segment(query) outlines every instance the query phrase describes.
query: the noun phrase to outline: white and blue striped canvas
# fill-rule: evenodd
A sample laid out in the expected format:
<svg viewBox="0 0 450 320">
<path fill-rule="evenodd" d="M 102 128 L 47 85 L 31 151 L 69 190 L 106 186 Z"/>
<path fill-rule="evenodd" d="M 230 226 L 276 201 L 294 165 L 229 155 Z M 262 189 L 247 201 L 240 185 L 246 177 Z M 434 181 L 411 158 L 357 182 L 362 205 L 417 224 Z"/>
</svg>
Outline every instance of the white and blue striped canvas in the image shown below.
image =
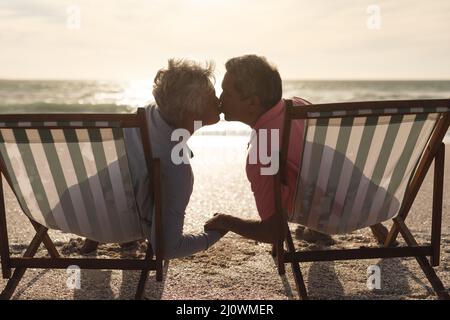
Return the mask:
<svg viewBox="0 0 450 320">
<path fill-rule="evenodd" d="M 382 222 L 394 217 L 398 214 L 408 183 L 412 177 L 439 118 L 441 113 L 428 113 L 436 110 L 415 114 L 373 115 L 373 112 L 357 113 L 353 116 L 329 118 L 327 114 L 317 118 L 306 120 L 304 147 L 295 198 L 294 210 L 288 216 L 289 221 L 299 223 L 317 231 L 329 234 L 346 233 Z"/>
<path fill-rule="evenodd" d="M 52 128 L 28 128 L 30 123 L 22 124 L 18 123 L 17 127 L 8 124 L 8 128 L 3 128 L 0 124 L 0 152 L 14 191 L 24 212 L 28 217 L 49 228 L 79 235 L 102 242 L 126 242 L 144 238 L 144 230 L 136 204 L 124 141 L 122 128 L 97 128 L 95 123 L 86 128 L 66 128 L 62 129 Z M 104 122 L 97 125 L 104 126 Z M 80 122 L 73 125 L 79 126 Z"/>
</svg>

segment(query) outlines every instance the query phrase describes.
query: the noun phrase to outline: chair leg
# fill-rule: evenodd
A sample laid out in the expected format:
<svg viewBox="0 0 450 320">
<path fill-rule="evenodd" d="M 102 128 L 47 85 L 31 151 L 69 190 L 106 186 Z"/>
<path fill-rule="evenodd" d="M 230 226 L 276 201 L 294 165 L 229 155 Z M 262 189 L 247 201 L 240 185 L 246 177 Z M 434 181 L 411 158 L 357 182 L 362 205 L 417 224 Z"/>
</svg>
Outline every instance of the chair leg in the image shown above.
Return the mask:
<svg viewBox="0 0 450 320">
<path fill-rule="evenodd" d="M 308 298 L 306 286 L 304 282 L 300 267 L 298 262 L 291 262 L 291 266 L 295 281 L 297 290 L 301 299 L 303 300 L 307 300 Z M 288 232 L 287 235 L 287 243 L 289 252 L 295 252 L 295 249 L 292 237 L 290 232 Z"/>
<path fill-rule="evenodd" d="M 275 253 L 275 257 L 277 261 L 277 265 L 278 273 L 279 275 L 283 275 L 287 272 L 285 270 L 284 253 L 283 242 L 276 244 Z"/>
<path fill-rule="evenodd" d="M 424 156 L 419 164 L 417 168 L 416 173 L 410 184 L 411 187 L 406 190 L 407 195 L 403 201 L 404 206 L 400 207 L 400 211 L 398 216 L 405 220 L 413 203 L 418 192 L 431 165 L 433 160 L 439 158 L 439 153 L 445 153 L 445 146 L 442 142 L 437 146 L 433 146 L 437 144 L 430 142 L 431 148 L 426 150 Z M 391 228 L 391 229 L 385 242 L 385 247 L 389 247 L 393 245 L 400 231 L 395 223 Z M 442 136 L 436 141 L 441 141 L 445 134 L 448 128 L 448 124 L 450 117 L 445 116 L 448 118 L 446 120 L 442 119 L 443 122 L 438 123 L 438 127 L 441 123 L 443 126 L 435 130 L 439 130 L 443 128 L 442 132 Z M 441 169 L 443 175 L 443 163 Z M 433 157 L 430 156 L 434 153 Z M 435 167 L 437 164 L 435 162 Z M 436 150 L 432 149 L 436 148 Z"/>
<path fill-rule="evenodd" d="M 422 256 L 417 256 L 416 259 L 422 269 L 437 295 L 440 300 L 450 300 L 450 296 L 449 294 L 443 285 L 440 279 L 435 272 L 435 271 L 430 264 L 427 258 Z"/>
<path fill-rule="evenodd" d="M 285 250 L 284 249 L 284 243 L 286 235 L 286 232 L 289 232 L 289 228 L 286 221 L 285 223 L 282 213 L 280 214 L 278 223 L 280 223 L 276 229 L 275 236 L 275 240 L 273 244 L 273 249 L 272 253 L 276 261 L 278 273 L 280 276 L 286 273 L 285 267 L 284 254 Z"/>
<path fill-rule="evenodd" d="M 416 259 L 420 266 L 433 288 L 437 295 L 439 299 L 446 300 L 450 300 L 449 294 L 443 285 L 441 281 L 430 264 L 428 260 L 425 256 L 417 256 Z M 394 220 L 402 236 L 408 245 L 409 246 L 418 246 L 418 244 L 414 238 L 410 231 L 402 219 L 397 217 Z"/>
<path fill-rule="evenodd" d="M 145 290 L 145 286 L 148 278 L 149 269 L 143 269 L 141 272 L 140 278 L 138 284 L 137 290 L 135 295 L 135 299 L 138 300 L 142 300 L 144 295 Z M 145 260 L 149 261 L 150 260 L 152 259 L 154 254 L 149 240 L 146 252 Z"/>
<path fill-rule="evenodd" d="M 389 247 L 393 246 L 393 244 L 396 240 L 398 236 L 399 231 L 396 225 L 394 224 L 393 224 L 389 232 L 387 237 L 386 238 L 384 245 L 385 247 Z"/>
<path fill-rule="evenodd" d="M 47 233 L 45 233 L 43 239 L 43 243 L 47 250 L 51 258 L 59 258 L 60 256 L 59 252 L 57 250 L 53 242 Z M 39 230 L 43 226 L 36 222 L 30 219 L 30 221 L 37 233 Z"/>
<path fill-rule="evenodd" d="M 433 190 L 433 198 L 432 221 L 431 242 L 433 249 L 433 253 L 430 260 L 432 266 L 434 267 L 439 265 L 440 259 L 441 228 L 442 218 L 443 192 L 444 172 L 445 150 L 445 146 L 446 145 L 442 144 L 437 153 L 435 159 L 434 177 Z"/>
<path fill-rule="evenodd" d="M 2 271 L 2 275 L 4 279 L 9 279 L 11 276 L 10 258 L 9 243 L 7 228 L 6 213 L 4 199 L 3 186 L 2 182 L 3 178 L 0 170 L 0 262 Z"/>
<path fill-rule="evenodd" d="M 137 290 L 135 296 L 135 300 L 142 300 L 144 296 L 146 282 L 147 282 L 149 270 L 147 269 L 143 270 L 142 270 L 138 284 Z"/>
<path fill-rule="evenodd" d="M 18 267 L 20 268 L 15 268 L 14 272 L 12 276 L 7 283 L 6 286 L 0 295 L 0 300 L 9 300 L 12 296 L 20 281 L 25 273 L 27 268 L 23 267 Z M 32 258 L 36 253 L 45 236 L 47 233 L 48 229 L 42 226 L 41 226 L 31 242 L 23 256 L 25 258 Z"/>
<path fill-rule="evenodd" d="M 299 294 L 301 300 L 308 300 L 308 296 L 306 286 L 304 282 L 300 267 L 298 262 L 292 262 L 291 265 L 297 290 Z"/>
<path fill-rule="evenodd" d="M 384 244 L 389 233 L 388 229 L 381 223 L 380 223 L 370 226 L 370 228 L 374 237 L 377 241 L 380 244 Z M 391 245 L 396 246 L 398 245 L 398 242 L 396 241 Z"/>
<path fill-rule="evenodd" d="M 156 281 L 158 282 L 162 282 L 163 280 L 163 268 L 164 268 L 163 264 L 163 260 L 157 260 L 156 275 Z"/>
<path fill-rule="evenodd" d="M 274 244 L 272 244 L 271 254 L 273 258 L 275 258 L 277 254 L 276 251 L 276 245 Z"/>
</svg>

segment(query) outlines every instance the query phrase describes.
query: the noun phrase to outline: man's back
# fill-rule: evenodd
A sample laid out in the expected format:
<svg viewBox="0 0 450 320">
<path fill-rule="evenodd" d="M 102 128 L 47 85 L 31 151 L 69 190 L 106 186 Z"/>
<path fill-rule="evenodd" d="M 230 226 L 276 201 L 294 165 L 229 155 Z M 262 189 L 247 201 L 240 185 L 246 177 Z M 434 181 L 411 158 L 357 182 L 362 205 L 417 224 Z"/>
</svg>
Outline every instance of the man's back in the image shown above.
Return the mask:
<svg viewBox="0 0 450 320">
<path fill-rule="evenodd" d="M 271 156 L 272 161 L 280 149 L 283 129 L 284 113 L 284 100 L 281 100 L 279 103 L 270 109 L 259 118 L 253 129 L 255 130 L 249 145 L 246 169 L 247 177 L 251 184 L 259 214 L 262 220 L 267 219 L 275 213 L 274 182 L 274 171 L 270 174 L 264 174 L 262 170 L 272 164 L 265 164 L 260 155 L 264 153 Z M 288 151 L 285 174 L 283 178 L 282 191 L 282 200 L 284 209 L 291 211 L 293 204 L 293 196 L 296 186 L 296 180 L 298 175 L 300 158 L 303 147 L 304 123 L 303 119 L 292 122 L 290 136 L 290 145 Z M 310 103 L 300 98 L 294 97 L 293 102 L 294 106 L 302 106 Z M 267 139 L 264 139 L 260 132 L 267 129 Z M 272 145 L 272 138 L 279 143 L 277 145 Z M 272 134 L 278 134 L 278 139 Z M 262 149 L 266 146 L 266 150 Z"/>
</svg>

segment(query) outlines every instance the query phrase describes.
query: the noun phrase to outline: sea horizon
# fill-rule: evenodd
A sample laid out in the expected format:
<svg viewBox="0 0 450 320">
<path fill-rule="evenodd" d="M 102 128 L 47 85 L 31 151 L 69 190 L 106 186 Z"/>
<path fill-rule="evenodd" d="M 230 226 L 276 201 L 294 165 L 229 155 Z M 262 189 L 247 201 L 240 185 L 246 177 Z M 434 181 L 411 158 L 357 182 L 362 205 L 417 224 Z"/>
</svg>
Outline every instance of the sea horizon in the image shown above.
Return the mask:
<svg viewBox="0 0 450 320">
<path fill-rule="evenodd" d="M 142 107 L 154 102 L 152 91 L 153 79 L 148 79 L 131 81 L 127 80 L 92 80 L 24 79 L 0 79 L 0 113 L 87 112 L 133 112 L 138 107 Z M 299 79 L 294 80 L 284 79 L 283 84 L 283 97 L 299 96 L 314 104 L 340 102 L 390 100 L 439 99 L 450 99 L 450 80 L 433 80 L 429 79 L 421 80 L 410 79 L 406 80 L 381 79 L 365 80 L 358 79 L 354 80 L 344 79 L 339 80 Z M 242 123 L 224 121 L 222 116 L 222 121 L 215 125 L 205 127 L 199 130 L 195 135 L 247 136 L 250 132 L 250 128 Z M 221 83 L 218 78 L 215 85 L 217 95 L 221 94 Z M 450 130 L 446 137 L 446 143 L 450 143 Z"/>
</svg>

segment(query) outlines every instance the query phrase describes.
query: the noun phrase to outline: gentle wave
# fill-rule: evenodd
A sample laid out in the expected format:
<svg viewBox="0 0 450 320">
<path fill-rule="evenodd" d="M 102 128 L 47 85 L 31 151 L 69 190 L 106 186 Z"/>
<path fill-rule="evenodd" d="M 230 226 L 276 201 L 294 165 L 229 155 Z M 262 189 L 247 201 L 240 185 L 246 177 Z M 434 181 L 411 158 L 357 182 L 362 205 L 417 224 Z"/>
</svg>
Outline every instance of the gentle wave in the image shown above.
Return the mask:
<svg viewBox="0 0 450 320">
<path fill-rule="evenodd" d="M 12 104 L 0 105 L 0 114 L 16 113 L 130 113 L 135 111 L 137 109 L 134 107 L 125 105 L 107 104 L 57 104 L 53 103 L 37 102 L 38 103 L 24 104 Z"/>
<path fill-rule="evenodd" d="M 138 106 L 144 106 L 153 101 L 152 93 L 152 81 L 120 82 L 114 81 L 65 81 L 31 80 L 0 80 L 0 114 L 14 113 L 125 113 L 134 112 Z M 311 81 L 303 80 L 297 81 L 283 80 L 283 97 L 299 96 L 306 99 L 315 104 L 321 103 L 357 101 L 450 98 L 450 81 Z M 196 134 L 200 136 L 248 136 L 250 131 L 249 127 L 240 123 L 220 121 L 218 124 L 202 128 Z M 450 134 L 446 134 L 446 141 L 450 143 Z M 217 95 L 221 89 L 217 86 Z"/>
</svg>

